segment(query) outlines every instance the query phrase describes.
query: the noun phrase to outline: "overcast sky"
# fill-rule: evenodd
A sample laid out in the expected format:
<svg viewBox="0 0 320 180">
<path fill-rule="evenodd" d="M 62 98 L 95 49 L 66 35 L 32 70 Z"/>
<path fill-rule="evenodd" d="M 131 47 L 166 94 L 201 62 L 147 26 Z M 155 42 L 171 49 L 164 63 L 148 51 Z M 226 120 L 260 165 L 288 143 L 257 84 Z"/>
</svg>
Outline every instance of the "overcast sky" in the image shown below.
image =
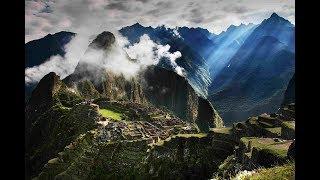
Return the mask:
<svg viewBox="0 0 320 180">
<path fill-rule="evenodd" d="M 244 23 L 246 24 L 251 22 L 256 24 L 269 17 L 274 12 L 287 19 L 294 24 L 295 12 L 295 0 L 160 0 L 65 0 L 25 0 L 25 41 L 27 42 L 31 40 L 38 39 L 50 33 L 55 33 L 63 30 L 80 33 L 93 34 L 97 34 L 104 30 L 111 31 L 115 31 L 124 26 L 132 25 L 137 22 L 145 26 L 152 26 L 165 25 L 169 27 L 183 26 L 194 27 L 203 27 L 214 33 L 219 33 L 232 24 L 237 25 Z"/>
</svg>

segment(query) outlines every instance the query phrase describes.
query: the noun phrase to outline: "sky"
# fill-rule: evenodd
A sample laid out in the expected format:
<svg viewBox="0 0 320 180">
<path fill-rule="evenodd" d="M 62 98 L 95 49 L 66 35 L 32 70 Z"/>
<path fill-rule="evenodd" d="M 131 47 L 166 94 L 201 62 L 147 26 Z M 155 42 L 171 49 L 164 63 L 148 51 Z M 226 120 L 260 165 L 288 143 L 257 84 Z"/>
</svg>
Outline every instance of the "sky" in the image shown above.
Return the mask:
<svg viewBox="0 0 320 180">
<path fill-rule="evenodd" d="M 225 30 L 231 25 L 235 25 L 252 23 L 257 24 L 268 17 L 274 12 L 295 24 L 295 0 L 160 0 L 64 0 L 25 0 L 25 42 L 41 38 L 50 33 L 53 34 L 60 31 L 68 31 L 86 34 L 97 34 L 103 31 L 115 31 L 120 29 L 125 26 L 129 26 L 137 22 L 145 26 L 150 26 L 154 27 L 162 25 L 173 28 L 177 26 L 200 27 L 208 29 L 209 31 L 217 34 Z"/>
</svg>

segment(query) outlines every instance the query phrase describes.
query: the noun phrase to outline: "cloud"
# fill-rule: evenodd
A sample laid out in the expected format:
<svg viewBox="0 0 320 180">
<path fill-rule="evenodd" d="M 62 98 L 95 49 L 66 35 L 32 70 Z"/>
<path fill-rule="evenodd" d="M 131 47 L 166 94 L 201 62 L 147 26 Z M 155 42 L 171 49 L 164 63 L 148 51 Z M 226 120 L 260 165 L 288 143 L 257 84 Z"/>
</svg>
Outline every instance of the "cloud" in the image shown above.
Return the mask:
<svg viewBox="0 0 320 180">
<path fill-rule="evenodd" d="M 176 71 L 179 75 L 184 76 L 186 75 L 184 69 L 176 64 L 175 60 L 181 57 L 181 53 L 178 51 L 171 53 L 169 44 L 165 46 L 158 44 L 151 40 L 149 36 L 145 34 L 146 35 L 141 36 L 138 42 L 132 45 L 129 45 L 129 41 L 124 37 L 119 34 L 116 34 L 117 44 L 110 49 L 102 58 L 103 59 L 99 65 L 103 67 L 107 70 L 119 75 L 123 74 L 125 78 L 129 80 L 133 77 L 136 77 L 141 72 L 145 70 L 148 66 L 153 65 L 157 65 L 161 59 L 166 60 L 169 65 L 171 65 L 172 69 Z M 99 58 L 95 58 L 96 62 Z M 91 58 L 95 56 L 90 55 Z M 130 59 L 126 57 L 129 55 Z"/>
<path fill-rule="evenodd" d="M 54 72 L 58 74 L 61 78 L 63 78 L 72 73 L 77 65 L 79 60 L 83 55 L 89 44 L 89 37 L 85 36 L 76 35 L 69 43 L 65 45 L 64 49 L 65 49 L 66 53 L 64 57 L 59 56 L 61 55 L 52 56 L 42 64 L 41 65 L 25 69 L 25 83 L 27 84 L 31 84 L 39 81 L 42 77 L 50 72 Z"/>
<path fill-rule="evenodd" d="M 231 13 L 242 14 L 250 11 L 252 9 L 247 8 L 249 7 L 238 5 L 229 5 L 224 7 L 223 6 L 223 10 L 229 13 Z"/>
<path fill-rule="evenodd" d="M 274 12 L 275 12 L 294 23 L 295 4 L 295 0 L 248 0 L 244 1 L 226 0 L 204 0 L 200 1 L 186 0 L 178 0 L 174 1 L 164 0 L 160 1 L 152 0 L 134 0 L 130 1 L 120 0 L 79 0 L 57 1 L 49 0 L 45 1 L 37 0 L 31 0 L 25 2 L 25 27 L 26 33 L 25 38 L 27 42 L 34 39 L 40 38 L 50 33 L 52 34 L 62 30 L 80 33 L 87 31 L 89 27 L 92 34 L 98 33 L 104 30 L 112 31 L 119 30 L 121 27 L 131 25 L 137 22 L 141 23 L 142 25 L 155 27 L 161 25 L 166 25 L 172 28 L 177 26 L 202 27 L 207 29 L 212 32 L 218 33 L 224 30 L 232 24 L 237 25 L 241 23 L 260 23 L 263 19 L 267 18 Z"/>
<path fill-rule="evenodd" d="M 30 84 L 38 82 L 42 77 L 50 72 L 54 72 L 62 78 L 64 78 L 74 72 L 75 68 L 79 61 L 84 62 L 89 65 L 101 67 L 118 75 L 124 75 L 125 78 L 129 80 L 133 77 L 135 77 L 149 66 L 158 64 L 161 59 L 166 60 L 171 67 L 181 76 L 185 76 L 186 74 L 185 70 L 176 64 L 175 60 L 181 57 L 181 53 L 178 51 L 171 53 L 169 51 L 171 46 L 167 45 L 160 45 L 152 41 L 148 35 L 141 36 L 139 42 L 132 45 L 129 44 L 129 41 L 118 33 L 114 33 L 116 36 L 116 42 L 107 52 L 103 50 L 87 49 L 92 37 L 93 36 L 81 35 L 76 35 L 65 47 L 66 53 L 64 57 L 58 56 L 60 55 L 50 57 L 45 63 L 34 67 L 25 69 L 25 83 Z M 86 68 L 90 68 L 87 65 Z"/>
</svg>

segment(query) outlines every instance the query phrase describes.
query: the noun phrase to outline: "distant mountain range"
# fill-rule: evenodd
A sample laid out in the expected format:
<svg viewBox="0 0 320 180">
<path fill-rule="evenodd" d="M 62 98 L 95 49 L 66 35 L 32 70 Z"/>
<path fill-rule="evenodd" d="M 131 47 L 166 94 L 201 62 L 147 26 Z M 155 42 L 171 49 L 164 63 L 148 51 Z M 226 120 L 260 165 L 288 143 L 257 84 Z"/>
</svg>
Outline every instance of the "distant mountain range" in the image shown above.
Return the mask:
<svg viewBox="0 0 320 180">
<path fill-rule="evenodd" d="M 284 92 L 295 70 L 294 27 L 290 22 L 280 17 L 274 13 L 271 17 L 265 20 L 259 25 L 255 27 L 245 39 L 242 44 L 226 64 L 213 79 L 209 89 L 209 97 L 215 105 L 226 121 L 231 120 L 243 120 L 251 115 L 267 112 L 269 113 L 278 109 L 282 101 Z"/>
<path fill-rule="evenodd" d="M 63 56 L 65 54 L 64 47 L 75 35 L 75 33 L 62 31 L 51 35 L 53 34 L 49 34 L 44 37 L 40 39 L 31 41 L 25 44 L 25 68 L 30 67 L 37 66 L 41 64 L 46 60 L 48 60 L 51 56 L 55 55 L 59 55 Z"/>
<path fill-rule="evenodd" d="M 128 39 L 131 44 L 138 42 L 142 35 L 146 34 L 155 42 L 163 45 L 170 44 L 170 52 L 180 51 L 183 56 L 176 60 L 177 64 L 182 67 L 187 71 L 187 78 L 191 86 L 196 90 L 199 95 L 209 98 L 211 102 L 220 114 L 226 124 L 246 119 L 247 117 L 266 112 L 270 113 L 276 111 L 279 107 L 283 99 L 283 95 L 291 78 L 295 71 L 295 27 L 290 22 L 274 13 L 269 18 L 256 25 L 252 24 L 242 24 L 238 26 L 231 25 L 227 30 L 217 35 L 212 33 L 205 29 L 200 28 L 178 27 L 174 29 L 163 26 L 157 27 L 145 27 L 137 23 L 131 26 L 124 27 L 118 31 Z M 75 34 L 70 32 L 60 32 L 52 35 L 48 35 L 44 38 L 26 43 L 26 64 L 25 68 L 39 65 L 53 55 L 59 55 L 63 56 L 65 52 L 63 48 Z M 159 66 L 166 67 L 165 63 L 160 61 Z"/>
</svg>

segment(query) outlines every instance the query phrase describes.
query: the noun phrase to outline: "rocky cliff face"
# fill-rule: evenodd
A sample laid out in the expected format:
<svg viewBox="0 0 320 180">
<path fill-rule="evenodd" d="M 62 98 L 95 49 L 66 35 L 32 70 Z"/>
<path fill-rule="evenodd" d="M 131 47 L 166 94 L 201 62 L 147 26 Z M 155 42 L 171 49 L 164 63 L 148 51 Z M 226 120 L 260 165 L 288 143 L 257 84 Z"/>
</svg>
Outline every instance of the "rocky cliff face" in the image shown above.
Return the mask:
<svg viewBox="0 0 320 180">
<path fill-rule="evenodd" d="M 291 104 L 289 103 L 294 103 L 295 101 L 295 74 L 294 74 L 290 81 L 289 82 L 289 83 L 285 92 L 284 97 L 282 104 L 282 105 Z"/>
<path fill-rule="evenodd" d="M 164 106 L 176 114 L 183 119 L 192 122 L 197 123 L 201 130 L 207 130 L 211 127 L 223 127 L 223 122 L 217 112 L 213 107 L 209 101 L 198 95 L 185 78 L 180 76 L 173 72 L 159 67 L 154 66 L 149 68 L 144 75 L 144 79 L 146 83 L 144 87 L 144 91 L 147 98 L 150 102 L 156 105 L 160 106 Z"/>
</svg>

